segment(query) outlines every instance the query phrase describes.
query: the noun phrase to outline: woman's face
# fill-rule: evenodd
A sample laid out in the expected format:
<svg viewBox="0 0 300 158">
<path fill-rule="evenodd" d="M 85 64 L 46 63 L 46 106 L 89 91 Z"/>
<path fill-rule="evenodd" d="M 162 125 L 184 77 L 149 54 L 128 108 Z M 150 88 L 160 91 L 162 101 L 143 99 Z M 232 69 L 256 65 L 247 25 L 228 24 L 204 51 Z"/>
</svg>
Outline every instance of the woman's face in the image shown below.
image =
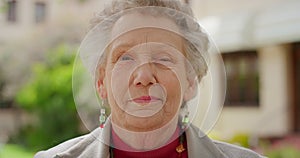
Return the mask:
<svg viewBox="0 0 300 158">
<path fill-rule="evenodd" d="M 130 27 L 135 27 L 137 21 L 141 23 L 149 23 L 153 17 L 139 14 L 131 14 L 121 17 L 116 23 L 112 30 L 113 41 L 110 45 L 107 57 L 106 65 L 105 69 L 101 71 L 104 75 L 100 78 L 103 88 L 101 91 L 102 97 L 107 97 L 111 109 L 112 121 L 119 126 L 128 130 L 140 132 L 154 130 L 162 127 L 168 123 L 173 119 L 177 119 L 180 106 L 181 106 L 183 99 L 188 99 L 192 94 L 186 70 L 186 59 L 183 53 L 183 39 L 178 35 L 165 29 L 153 28 L 141 28 L 126 32 L 120 36 L 116 36 Z M 160 25 L 165 25 L 176 28 L 175 24 L 166 18 L 160 17 L 154 21 L 159 21 Z"/>
</svg>

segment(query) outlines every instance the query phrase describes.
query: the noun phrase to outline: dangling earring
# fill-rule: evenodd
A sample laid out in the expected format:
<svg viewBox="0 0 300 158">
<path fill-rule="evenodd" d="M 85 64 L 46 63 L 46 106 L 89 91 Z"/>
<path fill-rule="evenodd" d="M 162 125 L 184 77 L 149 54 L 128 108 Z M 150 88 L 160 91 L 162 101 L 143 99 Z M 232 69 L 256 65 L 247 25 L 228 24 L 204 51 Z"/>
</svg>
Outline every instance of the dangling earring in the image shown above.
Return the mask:
<svg viewBox="0 0 300 158">
<path fill-rule="evenodd" d="M 106 113 L 104 105 L 104 102 L 102 98 L 101 105 L 102 103 L 100 110 L 100 114 L 99 118 L 100 128 L 104 128 L 104 127 L 106 120 Z"/>
<path fill-rule="evenodd" d="M 182 114 L 181 125 L 181 129 L 186 129 L 188 126 L 190 120 L 189 119 L 189 113 L 187 105 L 183 105 L 182 110 Z"/>
</svg>

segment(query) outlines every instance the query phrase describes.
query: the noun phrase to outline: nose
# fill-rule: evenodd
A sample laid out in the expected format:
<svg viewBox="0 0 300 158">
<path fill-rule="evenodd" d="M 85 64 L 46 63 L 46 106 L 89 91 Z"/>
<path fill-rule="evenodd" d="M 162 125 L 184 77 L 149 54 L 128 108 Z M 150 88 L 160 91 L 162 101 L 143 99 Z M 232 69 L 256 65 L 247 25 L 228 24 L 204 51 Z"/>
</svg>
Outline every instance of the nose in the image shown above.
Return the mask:
<svg viewBox="0 0 300 158">
<path fill-rule="evenodd" d="M 152 85 L 158 82 L 157 81 L 155 74 L 155 71 L 153 67 L 152 68 L 151 63 L 147 63 L 142 65 L 137 68 L 136 69 L 133 73 L 133 82 L 135 86 L 147 86 Z"/>
</svg>

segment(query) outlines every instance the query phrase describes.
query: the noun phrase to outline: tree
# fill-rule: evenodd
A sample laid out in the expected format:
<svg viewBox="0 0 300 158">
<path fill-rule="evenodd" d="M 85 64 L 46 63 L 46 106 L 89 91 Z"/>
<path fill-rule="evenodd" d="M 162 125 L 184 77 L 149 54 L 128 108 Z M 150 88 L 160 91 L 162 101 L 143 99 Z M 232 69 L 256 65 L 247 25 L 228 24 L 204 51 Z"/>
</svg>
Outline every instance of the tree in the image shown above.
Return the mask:
<svg viewBox="0 0 300 158">
<path fill-rule="evenodd" d="M 72 91 L 72 74 L 74 55 L 74 51 L 70 51 L 69 47 L 65 45 L 61 45 L 48 53 L 48 57 L 45 63 L 41 63 L 33 65 L 33 75 L 30 81 L 17 93 L 16 100 L 20 107 L 24 109 L 37 118 L 35 123 L 22 129 L 17 140 L 26 146 L 34 150 L 39 150 L 48 148 L 57 144 L 65 140 L 80 134 L 79 125 L 79 120 L 73 98 Z"/>
</svg>

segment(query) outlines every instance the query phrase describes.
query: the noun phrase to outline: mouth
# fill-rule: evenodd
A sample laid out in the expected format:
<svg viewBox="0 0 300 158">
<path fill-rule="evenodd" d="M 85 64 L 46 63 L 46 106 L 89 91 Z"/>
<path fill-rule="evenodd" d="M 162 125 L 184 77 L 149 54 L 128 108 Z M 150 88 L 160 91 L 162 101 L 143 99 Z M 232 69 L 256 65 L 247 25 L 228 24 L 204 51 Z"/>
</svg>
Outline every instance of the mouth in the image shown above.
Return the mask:
<svg viewBox="0 0 300 158">
<path fill-rule="evenodd" d="M 135 98 L 130 101 L 132 101 L 139 104 L 144 104 L 160 101 L 161 101 L 163 100 L 157 97 L 151 96 L 140 96 L 142 97 Z"/>
<path fill-rule="evenodd" d="M 152 116 L 158 112 L 163 108 L 163 103 L 164 105 L 163 99 L 158 97 L 146 95 L 145 96 L 141 96 L 128 100 L 128 106 L 124 107 L 126 112 L 130 114 L 131 115 L 138 117 L 148 117 Z"/>
</svg>

